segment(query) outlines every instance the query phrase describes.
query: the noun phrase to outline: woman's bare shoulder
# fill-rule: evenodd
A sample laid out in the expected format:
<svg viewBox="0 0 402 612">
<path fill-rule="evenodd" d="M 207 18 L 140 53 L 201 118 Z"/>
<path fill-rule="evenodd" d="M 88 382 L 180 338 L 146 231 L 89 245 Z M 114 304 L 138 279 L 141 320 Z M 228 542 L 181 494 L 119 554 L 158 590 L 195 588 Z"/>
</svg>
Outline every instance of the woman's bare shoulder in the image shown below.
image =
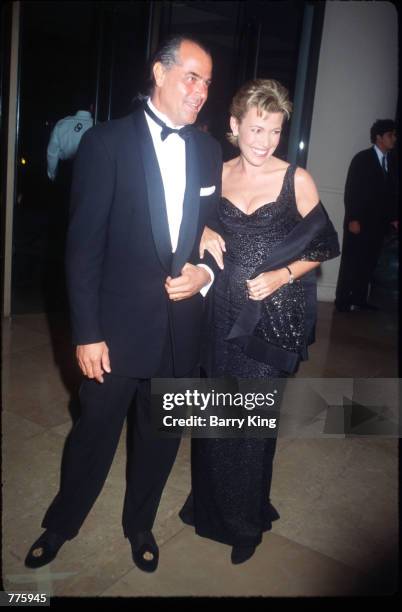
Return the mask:
<svg viewBox="0 0 402 612">
<path fill-rule="evenodd" d="M 306 192 L 316 192 L 316 185 L 314 180 L 311 174 L 306 170 L 300 167 L 297 167 L 295 173 L 295 187 L 301 191 Z"/>
<path fill-rule="evenodd" d="M 297 167 L 295 174 L 295 191 L 297 208 L 303 217 L 306 214 L 321 200 L 314 180 L 310 173 L 303 168 Z"/>
</svg>

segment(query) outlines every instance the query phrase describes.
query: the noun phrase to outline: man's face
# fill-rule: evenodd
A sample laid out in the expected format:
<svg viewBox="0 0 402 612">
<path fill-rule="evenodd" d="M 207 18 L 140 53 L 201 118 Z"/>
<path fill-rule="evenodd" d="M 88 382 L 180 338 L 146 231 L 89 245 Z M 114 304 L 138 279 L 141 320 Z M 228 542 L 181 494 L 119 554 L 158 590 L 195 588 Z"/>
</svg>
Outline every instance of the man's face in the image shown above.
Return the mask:
<svg viewBox="0 0 402 612">
<path fill-rule="evenodd" d="M 377 134 L 376 142 L 377 146 L 385 153 L 391 151 L 395 146 L 397 137 L 396 136 L 396 130 L 386 132 L 381 136 Z"/>
<path fill-rule="evenodd" d="M 189 41 L 183 41 L 177 53 L 177 64 L 173 65 L 170 69 L 166 69 L 160 62 L 156 63 L 154 67 L 154 75 L 156 84 L 152 100 L 158 110 L 165 114 L 175 126 L 193 124 L 196 120 L 198 114 L 207 99 L 212 72 L 212 62 L 210 56 L 197 45 Z"/>
</svg>

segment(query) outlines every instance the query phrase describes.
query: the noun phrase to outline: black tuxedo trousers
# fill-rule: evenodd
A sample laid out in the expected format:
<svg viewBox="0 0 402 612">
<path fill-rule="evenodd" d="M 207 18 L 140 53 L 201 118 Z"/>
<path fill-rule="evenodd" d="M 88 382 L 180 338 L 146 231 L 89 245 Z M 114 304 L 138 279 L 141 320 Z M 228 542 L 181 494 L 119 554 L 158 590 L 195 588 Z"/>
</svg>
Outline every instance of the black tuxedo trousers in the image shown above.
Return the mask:
<svg viewBox="0 0 402 612">
<path fill-rule="evenodd" d="M 180 438 L 166 439 L 156 436 L 151 424 L 150 405 L 150 380 L 118 376 L 111 374 L 104 375 L 104 383 L 87 379 L 82 383 L 79 393 L 82 412 L 67 441 L 63 457 L 60 489 L 45 516 L 41 526 L 70 539 L 75 537 L 102 489 L 112 463 L 121 434 L 124 422 L 127 416 L 127 450 L 126 489 L 122 519 L 124 535 L 130 539 L 136 532 L 152 529 L 162 493 L 177 454 Z M 167 339 L 157 377 L 171 377 L 173 373 L 173 364 L 171 356 L 171 341 Z M 188 376 L 194 376 L 197 372 L 191 371 Z"/>
<path fill-rule="evenodd" d="M 386 228 L 377 227 L 372 231 L 363 231 L 359 234 L 355 235 L 350 232 L 345 227 L 343 240 L 342 253 L 337 286 L 336 299 L 339 304 L 348 304 L 363 305 L 367 302 L 369 287 L 375 268 L 381 254 Z"/>
</svg>

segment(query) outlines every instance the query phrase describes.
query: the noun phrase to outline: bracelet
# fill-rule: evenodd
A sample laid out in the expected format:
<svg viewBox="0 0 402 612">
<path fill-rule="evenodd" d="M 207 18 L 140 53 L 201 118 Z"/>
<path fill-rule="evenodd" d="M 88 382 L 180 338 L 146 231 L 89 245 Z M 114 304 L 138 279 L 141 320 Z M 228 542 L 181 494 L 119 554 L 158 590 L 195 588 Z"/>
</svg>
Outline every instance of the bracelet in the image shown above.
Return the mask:
<svg viewBox="0 0 402 612">
<path fill-rule="evenodd" d="M 294 276 L 291 270 L 288 266 L 285 266 L 289 274 L 289 277 L 288 284 L 291 284 L 295 281 Z"/>
</svg>

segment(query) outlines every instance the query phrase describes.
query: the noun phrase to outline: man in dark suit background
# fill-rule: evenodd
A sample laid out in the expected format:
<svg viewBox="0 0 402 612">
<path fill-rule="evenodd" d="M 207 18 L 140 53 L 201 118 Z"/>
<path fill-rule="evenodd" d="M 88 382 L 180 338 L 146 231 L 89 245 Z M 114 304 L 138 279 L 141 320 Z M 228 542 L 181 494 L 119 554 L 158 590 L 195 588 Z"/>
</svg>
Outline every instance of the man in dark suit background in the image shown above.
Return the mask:
<svg viewBox="0 0 402 612">
<path fill-rule="evenodd" d="M 377 309 L 367 301 L 370 281 L 382 249 L 384 237 L 392 226 L 398 230 L 397 211 L 397 180 L 396 161 L 393 154 L 396 141 L 396 125 L 392 119 L 376 120 L 371 128 L 370 135 L 373 146 L 356 154 L 350 165 L 346 181 L 344 198 L 345 204 L 344 234 L 340 267 L 337 286 L 335 304 L 338 311 L 345 312 L 357 310 Z"/>
<path fill-rule="evenodd" d="M 192 376 L 198 364 L 203 298 L 201 293 L 213 279 L 214 260 L 206 253 L 203 265 L 199 260 L 198 247 L 203 229 L 213 216 L 219 196 L 222 166 L 220 146 L 213 138 L 191 127 L 207 98 L 212 72 L 211 55 L 201 44 L 187 37 L 178 36 L 167 41 L 156 55 L 152 64 L 153 89 L 150 98 L 130 116 L 98 125 L 84 134 L 75 162 L 66 257 L 68 287 L 73 335 L 78 363 L 86 378 L 80 388 L 81 416 L 71 432 L 65 451 L 60 489 L 45 515 L 42 525 L 46 530 L 32 546 L 25 561 L 28 567 L 39 567 L 53 560 L 64 542 L 75 537 L 102 488 L 111 465 L 127 413 L 133 398 L 137 395 L 132 451 L 128 457 L 127 483 L 123 515 L 123 532 L 130 541 L 134 563 L 143 571 L 155 571 L 160 551 L 151 532 L 163 489 L 175 459 L 180 440 L 156 438 L 151 426 L 149 384 L 151 377 Z"/>
</svg>

